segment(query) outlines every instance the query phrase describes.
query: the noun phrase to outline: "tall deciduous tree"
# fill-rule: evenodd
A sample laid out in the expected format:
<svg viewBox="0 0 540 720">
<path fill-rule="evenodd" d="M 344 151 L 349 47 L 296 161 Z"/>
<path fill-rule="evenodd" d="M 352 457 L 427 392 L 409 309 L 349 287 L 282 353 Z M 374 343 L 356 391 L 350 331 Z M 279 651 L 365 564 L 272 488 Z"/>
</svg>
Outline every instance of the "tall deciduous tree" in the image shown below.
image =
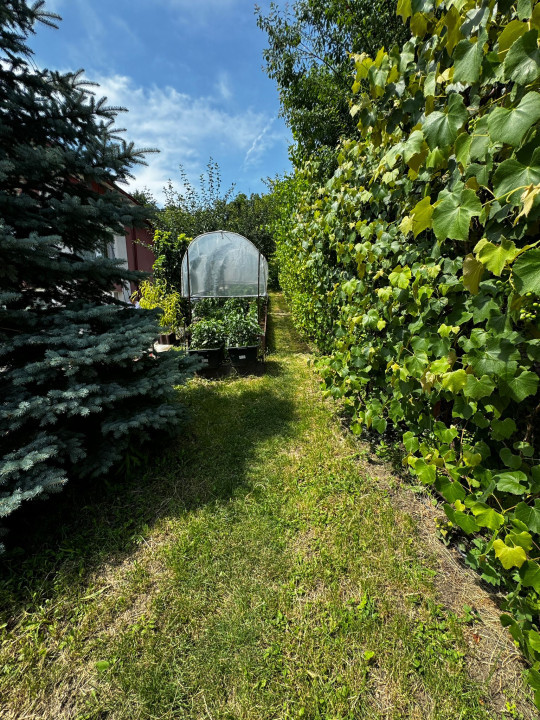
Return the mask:
<svg viewBox="0 0 540 720">
<path fill-rule="evenodd" d="M 115 188 L 144 157 L 144 153 L 118 137 L 113 124 L 119 109 L 108 107 L 105 99 L 98 100 L 78 73 L 63 73 L 36 69 L 27 42 L 39 21 L 54 25 L 58 17 L 45 11 L 43 0 L 29 5 L 25 0 L 4 0 L 0 6 L 0 281 L 0 516 L 13 512 L 23 501 L 59 490 L 70 476 L 91 478 L 105 472 L 124 456 L 132 441 L 139 445 L 153 430 L 170 431 L 183 411 L 170 400 L 173 383 L 181 381 L 177 357 L 155 358 L 150 350 L 158 331 L 154 313 L 132 309 L 115 300 L 110 292 L 113 286 L 139 277 L 105 255 L 113 234 L 124 234 L 126 225 L 143 223 L 145 209 L 129 203 Z"/>
<path fill-rule="evenodd" d="M 297 0 L 292 5 L 282 9 L 272 2 L 269 14 L 264 16 L 258 7 L 256 11 L 258 26 L 268 34 L 269 47 L 263 52 L 268 75 L 276 81 L 279 90 L 283 114 L 292 130 L 296 145 L 293 159 L 298 163 L 315 153 L 319 156 L 331 155 L 340 137 L 354 134 L 356 124 L 349 112 L 350 89 L 353 81 L 350 52 L 375 54 L 381 46 L 389 47 L 406 39 L 404 27 L 395 14 L 396 0 Z"/>
</svg>

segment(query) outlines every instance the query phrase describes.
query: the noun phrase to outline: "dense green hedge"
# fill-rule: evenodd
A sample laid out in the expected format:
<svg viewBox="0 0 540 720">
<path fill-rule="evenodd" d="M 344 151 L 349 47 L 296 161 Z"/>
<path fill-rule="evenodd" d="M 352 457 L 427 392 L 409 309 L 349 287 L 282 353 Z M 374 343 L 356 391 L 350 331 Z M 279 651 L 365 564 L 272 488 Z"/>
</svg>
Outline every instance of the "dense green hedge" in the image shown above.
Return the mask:
<svg viewBox="0 0 540 720">
<path fill-rule="evenodd" d="M 328 393 L 350 406 L 355 431 L 365 426 L 384 432 L 389 422 L 401 429 L 411 471 L 442 495 L 449 524 L 470 536 L 468 562 L 480 572 L 484 580 L 507 591 L 505 623 L 531 663 L 530 679 L 540 704 L 540 635 L 538 625 L 540 586 L 540 399 L 538 391 L 540 366 L 540 250 L 538 237 L 540 210 L 540 52 L 539 47 L 540 5 L 521 0 L 517 4 L 455 0 L 400 0 L 397 11 L 410 26 L 412 38 L 402 49 L 380 50 L 376 57 L 355 56 L 356 78 L 351 97 L 351 111 L 358 120 L 359 137 L 343 143 L 337 172 L 324 187 L 317 187 L 315 169 L 307 164 L 297 181 L 298 215 L 279 245 L 282 285 L 291 302 L 295 320 L 325 354 L 318 364 Z"/>
</svg>

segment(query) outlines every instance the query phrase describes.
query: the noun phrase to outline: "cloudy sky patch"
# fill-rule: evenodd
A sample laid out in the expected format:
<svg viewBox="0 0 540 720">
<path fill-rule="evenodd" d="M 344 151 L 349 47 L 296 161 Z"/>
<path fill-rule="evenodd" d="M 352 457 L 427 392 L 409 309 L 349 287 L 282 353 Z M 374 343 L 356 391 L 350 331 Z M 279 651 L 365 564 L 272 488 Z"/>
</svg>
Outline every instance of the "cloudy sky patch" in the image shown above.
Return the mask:
<svg viewBox="0 0 540 720">
<path fill-rule="evenodd" d="M 148 168 L 136 169 L 133 187 L 147 186 L 162 201 L 161 190 L 169 178 L 180 183 L 179 164 L 183 166 L 191 181 L 196 184 L 211 157 L 220 165 L 224 188 L 234 183 L 239 192 L 264 192 L 263 178 L 289 171 L 288 148 L 292 137 L 279 116 L 279 103 L 276 88 L 262 70 L 262 51 L 266 43 L 265 35 L 257 28 L 252 3 L 241 0 L 157 0 L 152 3 L 129 0 L 49 0 L 45 7 L 63 16 L 59 31 L 41 27 L 31 41 L 37 65 L 63 70 L 74 70 L 84 66 L 87 79 L 101 83 L 95 94 L 108 97 L 109 104 L 125 106 L 130 112 L 118 116 L 117 125 L 128 129 L 124 136 L 140 147 L 157 147 L 161 154 L 148 155 Z"/>
</svg>

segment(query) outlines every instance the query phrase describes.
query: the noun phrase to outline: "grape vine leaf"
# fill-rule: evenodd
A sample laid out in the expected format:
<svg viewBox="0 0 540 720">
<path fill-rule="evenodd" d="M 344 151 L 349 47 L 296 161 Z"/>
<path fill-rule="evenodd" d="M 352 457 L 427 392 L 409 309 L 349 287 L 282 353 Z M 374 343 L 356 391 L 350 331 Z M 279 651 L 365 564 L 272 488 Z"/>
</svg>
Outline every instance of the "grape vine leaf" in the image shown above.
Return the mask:
<svg viewBox="0 0 540 720">
<path fill-rule="evenodd" d="M 515 19 L 506 25 L 498 39 L 498 44 L 499 56 L 502 61 L 506 52 L 514 43 L 516 40 L 527 32 L 528 28 L 528 24 L 524 22 Z"/>
<path fill-rule="evenodd" d="M 514 567 L 520 568 L 527 559 L 526 554 L 523 548 L 519 546 L 515 547 L 509 547 L 500 539 L 496 539 L 493 544 L 493 548 L 496 556 L 501 562 L 504 568 L 507 569 Z"/>
<path fill-rule="evenodd" d="M 524 587 L 532 587 L 536 592 L 540 593 L 540 566 L 536 562 L 529 560 L 520 568 L 520 575 L 521 581 Z"/>
<path fill-rule="evenodd" d="M 488 375 L 484 375 L 478 380 L 473 374 L 467 374 L 467 381 L 463 391 L 465 396 L 476 400 L 485 397 L 490 396 L 495 388 L 495 384 Z"/>
<path fill-rule="evenodd" d="M 535 29 L 531 29 L 515 41 L 510 48 L 504 61 L 504 71 L 506 80 L 511 80 L 520 85 L 527 85 L 535 81 L 540 76 L 540 51 L 538 48 L 538 31 Z"/>
<path fill-rule="evenodd" d="M 431 228 L 432 224 L 433 207 L 430 201 L 430 197 L 426 196 L 420 201 L 416 205 L 412 211 L 411 215 L 412 217 L 412 230 L 415 238 L 423 231 L 429 228 Z"/>
<path fill-rule="evenodd" d="M 520 502 L 516 507 L 514 513 L 516 518 L 522 522 L 534 533 L 540 534 L 540 500 L 536 499 L 534 506 L 529 506 L 524 502 Z"/>
<path fill-rule="evenodd" d="M 512 275 L 515 288 L 521 295 L 530 292 L 540 296 L 540 249 L 535 248 L 522 253 L 513 264 L 512 269 Z"/>
<path fill-rule="evenodd" d="M 433 229 L 438 240 L 452 239 L 464 241 L 468 239 L 470 223 L 472 218 L 481 214 L 482 206 L 474 191 L 460 185 L 450 193 L 444 190 L 439 195 L 438 203 L 433 213 Z"/>
<path fill-rule="evenodd" d="M 506 418 L 503 420 L 493 420 L 492 425 L 493 436 L 495 440 L 501 440 L 510 438 L 516 431 L 517 427 L 515 421 L 511 418 Z"/>
<path fill-rule="evenodd" d="M 423 459 L 420 458 L 415 461 L 414 469 L 422 483 L 427 484 L 434 484 L 436 477 L 436 469 L 435 465 L 431 465 L 426 463 Z"/>
<path fill-rule="evenodd" d="M 449 98 L 446 112 L 435 111 L 428 115 L 424 123 L 423 129 L 424 135 L 431 150 L 437 147 L 445 147 L 450 145 L 456 140 L 459 130 L 468 119 L 468 114 L 461 95 L 456 93 L 452 93 Z"/>
<path fill-rule="evenodd" d="M 494 531 L 498 530 L 504 523 L 504 516 L 502 515 L 486 504 L 478 502 L 471 505 L 470 507 L 471 511 L 475 517 L 477 524 L 482 527 L 486 527 Z"/>
<path fill-rule="evenodd" d="M 513 205 L 518 205 L 525 188 L 532 184 L 535 185 L 540 183 L 540 148 L 536 148 L 526 165 L 515 157 L 503 161 L 498 167 L 494 174 L 493 178 L 494 192 L 496 197 Z"/>
<path fill-rule="evenodd" d="M 462 369 L 458 369 L 458 370 L 444 374 L 441 379 L 441 383 L 443 388 L 450 391 L 454 394 L 456 394 L 465 387 L 467 380 L 467 373 Z"/>
<path fill-rule="evenodd" d="M 465 39 L 458 43 L 454 50 L 453 58 L 455 62 L 454 68 L 454 81 L 465 84 L 471 84 L 477 82 L 480 76 L 483 56 L 483 41 L 479 39 L 474 39 L 473 42 Z"/>
<path fill-rule="evenodd" d="M 528 637 L 530 646 L 535 652 L 540 652 L 540 634 L 532 628 L 528 633 Z"/>
<path fill-rule="evenodd" d="M 520 483 L 527 483 L 527 476 L 522 471 L 512 471 L 510 472 L 505 472 L 495 475 L 494 478 L 497 487 L 500 491 L 518 495 L 523 495 L 526 491 L 526 487 Z"/>
<path fill-rule="evenodd" d="M 470 253 L 464 258 L 463 269 L 463 285 L 474 295 L 478 294 L 479 286 L 484 270 L 484 265 L 480 262 Z"/>
<path fill-rule="evenodd" d="M 493 142 L 500 142 L 515 146 L 520 145 L 526 132 L 540 117 L 540 94 L 537 92 L 529 92 L 522 99 L 518 105 L 514 108 L 510 108 L 496 107 L 488 116 L 488 129 L 490 137 Z"/>
<path fill-rule="evenodd" d="M 513 378 L 508 384 L 512 398 L 518 402 L 522 402 L 525 398 L 536 394 L 537 390 L 538 390 L 539 378 L 536 373 L 529 370 L 524 370 L 520 375 Z"/>
<path fill-rule="evenodd" d="M 453 508 L 449 504 L 444 504 L 444 510 L 448 518 L 453 524 L 458 526 L 468 534 L 478 532 L 480 528 L 473 516 Z"/>
<path fill-rule="evenodd" d="M 477 259 L 489 270 L 497 276 L 501 276 L 502 272 L 507 264 L 511 263 L 518 253 L 517 249 L 514 242 L 503 237 L 499 245 L 497 245 L 486 240 L 482 240 L 477 244 L 475 248 Z"/>
</svg>

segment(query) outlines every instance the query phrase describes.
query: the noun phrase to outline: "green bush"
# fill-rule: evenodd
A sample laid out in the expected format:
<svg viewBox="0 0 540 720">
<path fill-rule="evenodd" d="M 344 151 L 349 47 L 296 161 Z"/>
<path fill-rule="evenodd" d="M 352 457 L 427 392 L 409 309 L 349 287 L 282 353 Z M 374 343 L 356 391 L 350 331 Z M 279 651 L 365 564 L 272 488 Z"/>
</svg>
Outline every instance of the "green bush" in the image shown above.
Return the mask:
<svg viewBox="0 0 540 720">
<path fill-rule="evenodd" d="M 155 279 L 154 281 L 146 280 L 140 283 L 139 292 L 131 296 L 134 301 L 139 294 L 139 303 L 141 308 L 146 309 L 159 309 L 161 312 L 159 319 L 160 327 L 167 332 L 176 332 L 181 326 L 184 320 L 183 309 L 183 299 L 177 291 L 168 292 L 164 282 Z"/>
<path fill-rule="evenodd" d="M 208 349 L 224 347 L 226 340 L 226 331 L 225 326 L 221 320 L 213 318 L 200 320 L 192 325 L 191 336 L 191 346 L 195 349 Z"/>
<path fill-rule="evenodd" d="M 233 314 L 228 317 L 226 321 L 227 337 L 227 345 L 230 347 L 242 347 L 256 345 L 259 343 L 261 332 L 256 313 L 251 312 L 247 315 L 240 313 Z"/>
<path fill-rule="evenodd" d="M 342 398 L 351 411 L 353 431 L 366 427 L 384 432 L 389 422 L 402 429 L 409 469 L 444 498 L 448 522 L 469 536 L 467 560 L 487 582 L 506 591 L 504 622 L 532 665 L 528 675 L 540 706 L 540 634 L 537 620 L 540 594 L 540 421 L 539 373 L 540 369 L 540 252 L 538 236 L 540 212 L 540 52 L 538 48 L 540 5 L 524 2 L 502 4 L 446 1 L 400 0 L 397 11 L 410 24 L 411 39 L 401 48 L 355 57 L 356 75 L 350 111 L 358 121 L 359 137 L 342 143 L 338 170 L 323 188 L 317 184 L 317 168 L 307 163 L 297 182 L 302 191 L 295 225 L 278 243 L 282 286 L 291 301 L 294 320 L 327 354 L 318 363 L 328 395 Z"/>
</svg>

